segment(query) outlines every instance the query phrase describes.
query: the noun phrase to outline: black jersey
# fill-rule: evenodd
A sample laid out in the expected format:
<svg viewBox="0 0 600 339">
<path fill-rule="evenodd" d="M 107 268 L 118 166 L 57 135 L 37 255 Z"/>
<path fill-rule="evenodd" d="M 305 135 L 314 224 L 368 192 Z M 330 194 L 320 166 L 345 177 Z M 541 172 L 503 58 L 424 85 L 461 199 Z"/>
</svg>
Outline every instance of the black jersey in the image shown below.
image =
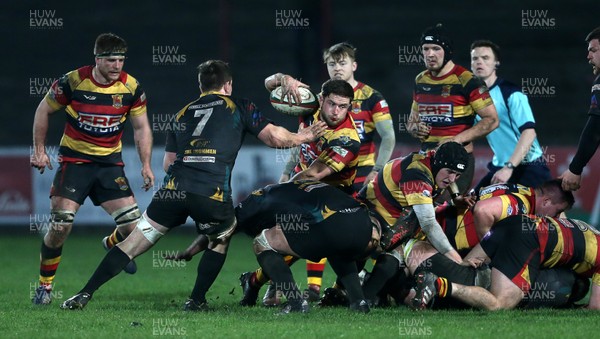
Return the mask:
<svg viewBox="0 0 600 339">
<path fill-rule="evenodd" d="M 174 125 L 167 137 L 166 152 L 175 152 L 177 156 L 175 161 L 170 167 L 167 173 L 165 188 L 189 192 L 200 195 L 206 196 L 218 201 L 231 201 L 231 191 L 230 184 L 231 174 L 239 150 L 247 133 L 257 136 L 270 121 L 266 120 L 252 102 L 246 99 L 238 99 L 225 95 L 212 92 L 202 93 L 199 99 L 187 105 L 177 113 Z"/>
<path fill-rule="evenodd" d="M 302 180 L 280 184 L 270 185 L 255 191 L 236 207 L 236 216 L 238 220 L 238 228 L 251 235 L 256 235 L 263 229 L 272 227 L 279 223 L 282 227 L 295 228 L 300 232 L 303 227 L 310 227 L 338 213 L 352 214 L 366 207 L 336 187 L 317 181 Z"/>
</svg>

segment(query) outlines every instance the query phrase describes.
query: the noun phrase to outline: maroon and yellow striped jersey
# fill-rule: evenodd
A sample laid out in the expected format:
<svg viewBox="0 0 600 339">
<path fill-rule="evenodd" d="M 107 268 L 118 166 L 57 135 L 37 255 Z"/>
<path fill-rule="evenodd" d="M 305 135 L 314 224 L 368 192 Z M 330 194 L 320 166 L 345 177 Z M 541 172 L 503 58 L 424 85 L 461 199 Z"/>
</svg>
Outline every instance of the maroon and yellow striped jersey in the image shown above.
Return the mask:
<svg viewBox="0 0 600 339">
<path fill-rule="evenodd" d="M 374 141 L 374 136 L 376 131 L 375 126 L 376 122 L 392 119 L 387 102 L 379 92 L 364 83 L 359 82 L 354 89 L 354 98 L 351 104 L 350 112 L 355 123 L 358 134 L 360 138 L 361 145 L 358 158 L 358 166 L 374 166 L 376 149 Z"/>
<path fill-rule="evenodd" d="M 344 121 L 334 128 L 327 127 L 324 135 L 317 140 L 310 143 L 305 143 L 299 146 L 299 162 L 294 171 L 298 173 L 306 169 L 317 159 L 332 169 L 334 173 L 322 179 L 321 181 L 345 190 L 350 191 L 356 174 L 356 170 L 358 162 L 358 155 L 360 147 L 360 139 L 356 130 L 352 117 L 348 114 Z M 315 114 L 300 118 L 300 126 L 309 126 L 314 122 L 320 121 L 320 111 L 317 111 Z"/>
<path fill-rule="evenodd" d="M 424 148 L 435 148 L 440 141 L 454 136 L 473 126 L 476 112 L 481 109 L 493 103 L 485 83 L 463 67 L 456 65 L 449 73 L 441 77 L 434 77 L 428 69 L 416 76 L 413 97 L 412 110 L 418 112 L 420 120 L 431 127 L 430 135 L 423 141 Z"/>
<path fill-rule="evenodd" d="M 140 116 L 146 113 L 146 95 L 137 80 L 125 72 L 121 72 L 119 79 L 111 84 L 103 85 L 98 83 L 93 79 L 92 72 L 93 66 L 86 66 L 70 72 L 53 83 L 45 98 L 50 107 L 56 110 L 64 108 L 67 116 L 65 128 L 60 144 L 61 162 L 98 162 L 122 165 L 121 151 L 122 145 L 121 141 L 124 125 L 128 114 L 132 116 Z"/>
<path fill-rule="evenodd" d="M 535 230 L 540 247 L 541 259 L 541 266 L 545 268 L 560 267 L 566 267 L 571 269 L 579 275 L 592 278 L 592 282 L 596 285 L 600 285 L 600 232 L 592 226 L 580 220 L 544 217 L 533 219 Z"/>
<path fill-rule="evenodd" d="M 367 185 L 366 190 L 361 192 L 360 196 L 370 207 L 390 225 L 393 225 L 399 217 L 403 215 L 403 208 L 418 204 L 433 204 L 433 200 L 437 194 L 437 189 L 431 168 L 431 162 L 434 152 L 427 152 L 426 154 L 420 153 L 413 153 L 406 157 L 394 159 L 389 161 L 372 181 Z"/>
<path fill-rule="evenodd" d="M 473 216 L 473 209 L 460 209 L 454 206 L 447 204 L 436 207 L 436 218 L 438 222 L 442 227 L 452 246 L 458 251 L 469 250 L 479 243 Z M 498 221 L 514 215 L 535 215 L 535 189 L 517 184 L 497 184 L 480 189 L 481 194 L 478 201 L 482 201 L 490 198 L 497 197 L 502 200 L 502 212 Z"/>
</svg>

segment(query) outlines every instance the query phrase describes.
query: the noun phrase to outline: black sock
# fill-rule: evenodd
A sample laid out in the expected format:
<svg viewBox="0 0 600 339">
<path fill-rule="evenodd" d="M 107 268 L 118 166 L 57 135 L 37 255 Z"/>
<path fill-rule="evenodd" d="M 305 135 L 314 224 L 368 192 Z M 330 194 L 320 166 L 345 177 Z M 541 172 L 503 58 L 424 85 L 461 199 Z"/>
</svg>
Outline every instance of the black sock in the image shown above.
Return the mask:
<svg viewBox="0 0 600 339">
<path fill-rule="evenodd" d="M 380 290 L 385 286 L 389 279 L 393 277 L 399 271 L 399 260 L 392 256 L 383 254 L 379 256 L 371 274 L 368 280 L 363 284 L 363 290 L 366 298 L 373 301 Z"/>
<path fill-rule="evenodd" d="M 226 258 L 226 254 L 222 254 L 209 249 L 207 249 L 203 255 L 198 265 L 196 282 L 192 292 L 190 298 L 197 302 L 201 303 L 206 302 L 206 294 L 209 288 L 211 287 L 223 266 Z"/>
<path fill-rule="evenodd" d="M 268 250 L 260 253 L 257 257 L 257 259 L 264 272 L 270 277 L 276 289 L 282 291 L 287 300 L 292 304 L 302 302 L 302 296 L 295 282 L 291 271 L 289 267 L 286 263 L 282 255 L 270 250 Z"/>
<path fill-rule="evenodd" d="M 105 283 L 121 272 L 123 269 L 131 260 L 128 255 L 123 252 L 118 246 L 114 246 L 105 256 L 88 282 L 80 292 L 81 293 L 85 292 L 91 295 Z"/>
</svg>

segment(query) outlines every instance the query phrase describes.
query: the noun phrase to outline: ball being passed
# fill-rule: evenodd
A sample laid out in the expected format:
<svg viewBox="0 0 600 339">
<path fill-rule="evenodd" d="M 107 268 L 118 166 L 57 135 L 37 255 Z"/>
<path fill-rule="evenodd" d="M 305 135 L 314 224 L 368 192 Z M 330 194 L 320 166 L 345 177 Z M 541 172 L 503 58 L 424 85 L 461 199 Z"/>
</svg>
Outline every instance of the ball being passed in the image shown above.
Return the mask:
<svg viewBox="0 0 600 339">
<path fill-rule="evenodd" d="M 291 105 L 288 99 L 282 97 L 282 87 L 280 86 L 272 91 L 270 95 L 270 101 L 273 107 L 278 111 L 285 114 L 295 116 L 302 116 L 314 113 L 319 107 L 319 103 L 315 94 L 307 88 L 302 87 L 298 87 L 298 91 L 301 97 L 300 103 L 295 102 L 294 98 L 291 98 Z"/>
</svg>

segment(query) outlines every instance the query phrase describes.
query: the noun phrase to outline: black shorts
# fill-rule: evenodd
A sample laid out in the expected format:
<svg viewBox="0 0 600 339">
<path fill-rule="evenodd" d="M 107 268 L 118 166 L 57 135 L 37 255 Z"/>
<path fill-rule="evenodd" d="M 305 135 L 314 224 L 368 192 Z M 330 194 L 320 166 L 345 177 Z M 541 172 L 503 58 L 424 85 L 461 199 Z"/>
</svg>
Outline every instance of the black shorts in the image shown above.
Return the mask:
<svg viewBox="0 0 600 339">
<path fill-rule="evenodd" d="M 525 293 L 529 291 L 533 282 L 535 281 L 539 273 L 541 262 L 541 257 L 539 244 L 535 230 L 535 227 L 531 224 L 524 224 L 524 222 L 534 223 L 534 220 L 521 216 L 512 216 L 502 220 L 494 225 L 489 236 L 484 237 L 480 243 L 482 248 L 491 259 L 491 266 L 497 269 L 507 277 Z"/>
<path fill-rule="evenodd" d="M 288 225 L 284 224 L 280 225 L 291 249 L 301 257 L 315 262 L 327 257 L 340 257 L 357 259 L 366 254 L 366 249 L 372 237 L 372 229 L 371 222 L 366 207 L 362 207 L 354 212 L 346 213 L 338 212 L 324 220 L 315 224 L 297 225 Z"/>
<path fill-rule="evenodd" d="M 185 223 L 187 218 L 190 217 L 194 220 L 198 229 L 199 233 L 208 235 L 217 234 L 230 226 L 233 222 L 235 218 L 234 210 L 231 202 L 220 202 L 207 197 L 183 191 L 175 190 L 168 190 L 164 188 L 155 193 L 151 202 L 146 211 L 146 213 L 150 219 L 170 229 L 176 227 Z"/>
<path fill-rule="evenodd" d="M 77 164 L 73 163 L 62 163 L 56 172 L 50 192 L 50 197 L 57 196 L 63 197 L 74 201 L 81 205 L 84 203 L 85 199 L 89 196 L 95 206 L 97 206 L 107 201 L 133 196 L 128 180 L 126 177 L 122 166 L 108 164 L 92 163 Z"/>
</svg>

